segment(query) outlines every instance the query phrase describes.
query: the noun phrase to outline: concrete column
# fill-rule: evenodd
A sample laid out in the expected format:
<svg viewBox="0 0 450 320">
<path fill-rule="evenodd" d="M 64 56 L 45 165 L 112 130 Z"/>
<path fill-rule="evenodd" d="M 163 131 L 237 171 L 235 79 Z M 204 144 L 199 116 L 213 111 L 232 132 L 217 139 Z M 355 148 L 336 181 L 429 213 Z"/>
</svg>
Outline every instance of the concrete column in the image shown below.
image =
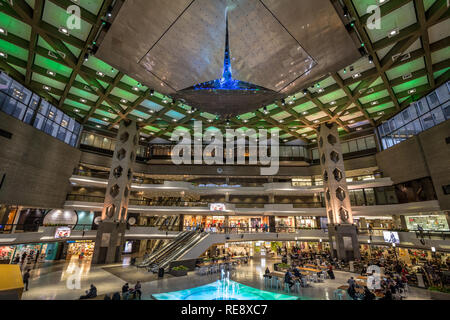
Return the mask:
<svg viewBox="0 0 450 320">
<path fill-rule="evenodd" d="M 135 121 L 127 120 L 123 120 L 120 124 L 115 151 L 113 156 L 109 179 L 102 214 L 102 220 L 99 226 L 96 238 L 96 243 L 93 258 L 93 264 L 113 263 L 120 261 L 122 248 L 124 243 L 124 237 L 126 226 L 129 197 L 133 175 L 133 168 L 136 156 L 135 151 L 138 141 L 138 127 Z"/>
<path fill-rule="evenodd" d="M 182 231 L 183 231 L 184 225 L 184 215 L 182 214 L 180 215 L 179 224 L 179 229 L 177 230 Z"/>
<path fill-rule="evenodd" d="M 360 253 L 357 238 L 357 230 L 353 222 L 352 210 L 350 202 L 348 189 L 346 181 L 344 162 L 336 123 L 326 123 L 319 126 L 318 130 L 319 152 L 322 176 L 323 176 L 324 190 L 329 228 L 330 245 L 332 254 L 338 258 L 347 261 L 360 258 Z"/>
<path fill-rule="evenodd" d="M 225 201 L 227 204 L 230 200 L 229 199 L 229 193 L 225 193 Z"/>
<path fill-rule="evenodd" d="M 270 204 L 274 204 L 275 202 L 275 195 L 273 194 L 269 194 L 269 202 Z"/>
<path fill-rule="evenodd" d="M 269 232 L 274 233 L 276 232 L 275 217 L 276 216 L 269 216 Z"/>
</svg>

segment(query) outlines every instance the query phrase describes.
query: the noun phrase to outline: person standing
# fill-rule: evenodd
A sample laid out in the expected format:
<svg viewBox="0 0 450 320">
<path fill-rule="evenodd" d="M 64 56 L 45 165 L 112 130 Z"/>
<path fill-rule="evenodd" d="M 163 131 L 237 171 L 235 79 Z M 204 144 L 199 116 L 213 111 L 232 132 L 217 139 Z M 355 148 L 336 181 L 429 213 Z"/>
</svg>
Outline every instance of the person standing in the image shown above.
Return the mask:
<svg viewBox="0 0 450 320">
<path fill-rule="evenodd" d="M 23 276 L 23 281 L 25 289 L 25 291 L 28 291 L 28 287 L 29 283 L 30 273 L 31 269 L 28 269 L 26 273 Z"/>
<path fill-rule="evenodd" d="M 39 259 L 40 254 L 40 250 L 37 250 L 35 258 L 35 263 L 37 263 Z"/>
<path fill-rule="evenodd" d="M 140 281 L 137 281 L 137 282 L 134 289 L 136 294 L 137 297 L 138 295 L 138 299 L 141 300 L 141 294 L 142 296 L 141 287 Z"/>
</svg>

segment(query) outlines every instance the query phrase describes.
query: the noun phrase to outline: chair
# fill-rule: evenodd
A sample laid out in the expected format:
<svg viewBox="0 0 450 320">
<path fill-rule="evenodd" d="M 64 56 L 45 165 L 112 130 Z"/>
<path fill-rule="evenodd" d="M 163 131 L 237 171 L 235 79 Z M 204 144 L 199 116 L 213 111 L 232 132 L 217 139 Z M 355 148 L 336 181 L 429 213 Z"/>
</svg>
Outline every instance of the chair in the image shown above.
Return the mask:
<svg viewBox="0 0 450 320">
<path fill-rule="evenodd" d="M 319 281 L 324 282 L 326 278 L 325 274 L 323 273 L 324 272 L 320 273 Z"/>
<path fill-rule="evenodd" d="M 316 283 L 318 282 L 318 277 L 316 273 L 315 273 L 311 275 L 312 281 Z"/>
<path fill-rule="evenodd" d="M 284 285 L 284 292 L 290 293 L 290 286 L 288 282 L 285 282 Z"/>
<path fill-rule="evenodd" d="M 272 277 L 271 282 L 271 288 L 273 289 L 275 285 L 275 289 L 279 290 L 277 289 L 280 287 L 281 289 L 281 284 L 278 278 L 279 277 Z"/>
<path fill-rule="evenodd" d="M 298 281 L 297 282 L 296 280 L 295 285 L 294 287 L 297 293 L 300 294 L 301 283 Z"/>
<path fill-rule="evenodd" d="M 333 296 L 334 300 L 344 300 L 345 291 L 338 289 L 336 291 L 335 289 Z"/>
<path fill-rule="evenodd" d="M 301 282 L 303 283 L 301 283 L 303 287 L 308 287 L 308 281 L 306 277 L 302 277 Z"/>
<path fill-rule="evenodd" d="M 270 286 L 271 280 L 268 276 L 264 276 L 264 287 L 267 288 Z"/>
</svg>

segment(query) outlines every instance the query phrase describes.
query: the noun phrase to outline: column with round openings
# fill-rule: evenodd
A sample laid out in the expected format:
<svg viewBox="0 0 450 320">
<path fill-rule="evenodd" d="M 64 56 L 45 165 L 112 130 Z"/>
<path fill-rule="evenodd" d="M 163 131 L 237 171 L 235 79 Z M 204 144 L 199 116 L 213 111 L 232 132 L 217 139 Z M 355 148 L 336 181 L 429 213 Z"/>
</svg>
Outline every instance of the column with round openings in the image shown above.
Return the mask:
<svg viewBox="0 0 450 320">
<path fill-rule="evenodd" d="M 346 181 L 344 161 L 336 123 L 324 123 L 317 129 L 318 135 L 319 156 L 324 189 L 330 243 L 332 255 L 337 257 L 338 259 L 349 260 L 360 258 L 359 245 L 358 245 L 356 228 L 353 224 L 353 218 L 348 189 Z"/>
<path fill-rule="evenodd" d="M 138 142 L 138 127 L 136 121 L 126 120 L 122 120 L 119 127 L 115 149 L 111 163 L 111 168 L 107 188 L 106 190 L 101 222 L 97 234 L 93 262 L 98 264 L 119 262 L 121 256 L 122 248 L 124 241 L 128 211 L 128 205 L 133 175 L 133 169 L 136 157 L 135 152 Z"/>
</svg>

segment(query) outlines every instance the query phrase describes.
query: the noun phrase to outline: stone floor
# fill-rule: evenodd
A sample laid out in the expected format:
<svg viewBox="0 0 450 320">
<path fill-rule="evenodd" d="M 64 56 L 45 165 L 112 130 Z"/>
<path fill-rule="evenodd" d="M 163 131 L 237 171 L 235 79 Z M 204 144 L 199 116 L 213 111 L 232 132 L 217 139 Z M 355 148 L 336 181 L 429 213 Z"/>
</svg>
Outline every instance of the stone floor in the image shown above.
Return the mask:
<svg viewBox="0 0 450 320">
<path fill-rule="evenodd" d="M 215 281 L 219 278 L 219 274 L 203 276 L 196 275 L 192 271 L 188 276 L 180 277 L 168 277 L 158 280 L 154 280 L 154 275 L 149 274 L 143 270 L 138 270 L 134 267 L 129 266 L 129 259 L 125 258 L 121 264 L 97 266 L 91 265 L 89 261 L 80 262 L 76 258 L 70 262 L 48 263 L 37 265 L 32 269 L 29 290 L 23 294 L 22 300 L 70 300 L 79 298 L 89 287 L 91 283 L 95 284 L 99 295 L 119 291 L 124 283 L 124 279 L 138 280 L 142 282 L 143 300 L 151 299 L 151 294 L 182 290 L 207 284 Z M 271 270 L 275 260 L 268 260 L 264 259 L 251 259 L 247 265 L 241 265 L 233 272 L 231 279 L 245 285 L 264 290 L 270 291 L 274 290 L 264 288 L 263 274 L 267 265 Z M 302 288 L 300 294 L 303 298 L 319 300 L 333 300 L 333 294 L 337 287 L 345 284 L 350 276 L 356 276 L 347 272 L 335 271 L 336 280 L 327 280 L 323 283 L 313 283 L 310 288 Z M 408 299 L 414 300 L 423 299 L 431 299 L 429 291 L 424 289 L 410 288 Z M 108 272 L 108 268 L 114 268 L 114 273 Z"/>
</svg>

